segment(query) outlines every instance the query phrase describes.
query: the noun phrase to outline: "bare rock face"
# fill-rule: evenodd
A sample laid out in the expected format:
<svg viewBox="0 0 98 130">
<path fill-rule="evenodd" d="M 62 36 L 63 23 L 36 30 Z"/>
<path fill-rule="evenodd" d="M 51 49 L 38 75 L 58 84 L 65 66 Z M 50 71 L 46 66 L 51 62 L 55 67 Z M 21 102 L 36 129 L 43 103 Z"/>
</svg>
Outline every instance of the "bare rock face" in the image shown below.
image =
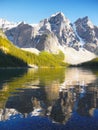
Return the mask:
<svg viewBox="0 0 98 130">
<path fill-rule="evenodd" d="M 9 22 L 4 22 L 4 27 L 2 20 L 0 24 L 1 25 L 0 28 L 4 28 L 6 36 L 7 36 L 10 41 L 11 41 L 17 46 L 21 48 L 35 48 L 41 51 L 43 50 L 51 52 L 57 52 L 60 48 L 61 47 L 65 48 L 66 47 L 71 47 L 78 51 L 81 47 L 86 49 L 92 52 L 98 52 L 98 27 L 93 25 L 91 21 L 89 20 L 87 16 L 83 18 L 79 18 L 74 24 L 71 23 L 68 18 L 65 17 L 63 13 L 59 12 L 50 17 L 43 20 L 39 22 L 40 23 L 35 26 L 32 26 L 28 24 L 23 23 L 23 22 L 17 25 L 9 26 L 8 25 Z M 8 28 L 5 29 L 6 25 Z"/>
<path fill-rule="evenodd" d="M 27 24 L 23 23 L 20 24 L 16 27 L 10 29 L 5 32 L 7 37 L 11 41 L 17 46 L 21 48 L 36 48 L 41 51 L 44 50 L 51 52 L 57 52 L 59 50 L 59 46 L 70 46 L 76 49 L 78 46 L 79 40 L 76 34 L 75 33 L 71 23 L 70 22 L 64 15 L 63 13 L 56 13 L 56 14 L 51 16 L 50 18 L 42 20 L 37 26 L 33 27 Z"/>
<path fill-rule="evenodd" d="M 98 27 L 94 26 L 90 20 L 89 20 L 87 16 L 81 19 L 80 17 L 75 23 L 76 29 L 76 30 L 78 34 L 84 41 L 85 42 L 84 47 L 85 48 L 90 51 L 93 52 L 95 51 L 98 45 Z"/>
<path fill-rule="evenodd" d="M 58 49 L 57 44 L 58 44 L 58 40 L 56 36 L 51 31 L 50 33 L 49 27 L 47 27 L 49 23 L 48 22 L 46 25 L 45 20 L 41 22 L 40 22 L 38 26 L 37 27 L 33 27 L 27 24 L 22 23 L 20 24 L 16 27 L 6 31 L 7 32 L 5 32 L 10 41 L 11 41 L 17 46 L 21 48 L 36 48 L 41 51 L 44 50 L 52 52 L 57 50 Z"/>
<path fill-rule="evenodd" d="M 94 26 L 95 36 L 98 40 L 98 27 L 96 26 Z"/>
<path fill-rule="evenodd" d="M 31 35 L 33 30 L 32 26 L 31 26 L 27 24 L 24 24 L 23 22 L 16 27 L 6 31 L 7 32 L 5 32 L 9 40 L 13 42 L 13 43 L 19 47 L 30 47 L 31 39 Z"/>
<path fill-rule="evenodd" d="M 37 35 L 34 40 L 34 44 L 33 42 L 35 48 L 36 48 L 41 51 L 43 50 L 51 52 L 55 52 L 56 53 L 59 48 L 58 46 L 59 46 L 58 40 L 56 36 L 54 34 L 51 33 L 47 34 Z"/>
<path fill-rule="evenodd" d="M 71 22 L 65 17 L 63 13 L 57 13 L 57 14 L 50 17 L 49 20 L 49 24 L 50 22 L 52 32 L 56 35 L 58 39 L 60 44 L 62 45 L 66 45 L 70 46 L 71 45 L 72 47 L 75 42 L 79 42 L 79 41 L 73 29 Z"/>
</svg>

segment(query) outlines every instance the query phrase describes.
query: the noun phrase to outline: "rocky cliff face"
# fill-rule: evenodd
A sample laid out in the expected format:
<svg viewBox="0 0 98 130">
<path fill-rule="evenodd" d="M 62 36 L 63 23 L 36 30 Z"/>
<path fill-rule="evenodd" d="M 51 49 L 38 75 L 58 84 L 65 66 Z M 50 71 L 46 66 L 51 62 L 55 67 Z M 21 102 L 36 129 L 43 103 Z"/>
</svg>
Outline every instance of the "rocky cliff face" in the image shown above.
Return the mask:
<svg viewBox="0 0 98 130">
<path fill-rule="evenodd" d="M 93 52 L 96 51 L 96 50 L 98 46 L 98 27 L 94 26 L 90 20 L 89 20 L 87 16 L 83 18 L 80 18 L 75 22 L 76 30 L 78 34 L 83 40 L 85 42 L 84 47 L 85 48 L 88 50 Z"/>
<path fill-rule="evenodd" d="M 41 51 L 44 50 L 51 52 L 57 52 L 60 48 L 61 47 L 65 48 L 66 46 L 71 47 L 79 51 L 79 50 L 81 46 L 88 50 L 92 52 L 94 52 L 97 50 L 98 42 L 98 27 L 93 25 L 91 21 L 87 18 L 89 17 L 79 18 L 73 25 L 69 20 L 69 19 L 65 17 L 63 13 L 59 12 L 53 15 L 49 18 L 42 20 L 38 25 L 34 26 L 28 25 L 30 24 L 21 23 L 14 27 L 9 29 L 5 30 L 6 35 L 8 38 L 10 40 L 16 45 L 21 48 L 35 48 Z M 0 27 L 3 28 L 3 27 L 4 26 Z"/>
<path fill-rule="evenodd" d="M 19 47 L 23 48 L 27 48 L 31 47 L 36 48 L 41 51 L 44 50 L 51 52 L 56 52 L 58 51 L 60 46 L 70 46 L 76 49 L 80 46 L 78 37 L 76 35 L 72 25 L 69 20 L 65 17 L 63 13 L 56 13 L 56 14 L 51 16 L 50 18 L 42 20 L 38 25 L 33 27 L 27 24 L 22 23 L 18 25 L 18 26 L 8 30 L 5 32 L 7 36 L 13 43 Z"/>
<path fill-rule="evenodd" d="M 30 47 L 31 39 L 31 35 L 33 30 L 32 26 L 29 25 L 22 22 L 22 24 L 21 22 L 18 26 L 6 31 L 7 32 L 5 32 L 9 40 L 13 42 L 13 43 L 19 47 Z"/>
<path fill-rule="evenodd" d="M 49 22 L 51 27 L 51 31 L 57 36 L 58 40 L 61 45 L 66 45 L 71 46 L 69 45 L 73 46 L 75 44 L 73 43 L 78 43 L 79 41 L 75 33 L 74 34 L 74 30 L 73 30 L 71 22 L 65 17 L 63 13 L 57 13 L 57 14 L 52 16 L 49 18 Z"/>
</svg>

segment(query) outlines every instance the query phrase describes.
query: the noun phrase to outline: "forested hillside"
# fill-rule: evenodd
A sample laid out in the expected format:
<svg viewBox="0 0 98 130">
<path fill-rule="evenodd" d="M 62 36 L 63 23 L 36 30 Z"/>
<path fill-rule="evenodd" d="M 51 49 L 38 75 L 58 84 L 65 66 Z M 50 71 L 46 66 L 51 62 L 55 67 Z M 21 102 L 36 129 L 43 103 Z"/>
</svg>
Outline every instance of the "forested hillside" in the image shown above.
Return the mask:
<svg viewBox="0 0 98 130">
<path fill-rule="evenodd" d="M 22 50 L 14 45 L 2 34 L 2 37 L 0 34 L 0 67 L 25 67 L 29 65 L 35 65 L 41 67 L 54 67 L 63 66 L 67 65 L 62 61 L 64 60 L 64 56 L 62 52 L 59 52 L 59 54 L 51 54 L 47 52 L 40 52 L 39 55 L 31 53 L 31 52 L 26 51 Z"/>
</svg>

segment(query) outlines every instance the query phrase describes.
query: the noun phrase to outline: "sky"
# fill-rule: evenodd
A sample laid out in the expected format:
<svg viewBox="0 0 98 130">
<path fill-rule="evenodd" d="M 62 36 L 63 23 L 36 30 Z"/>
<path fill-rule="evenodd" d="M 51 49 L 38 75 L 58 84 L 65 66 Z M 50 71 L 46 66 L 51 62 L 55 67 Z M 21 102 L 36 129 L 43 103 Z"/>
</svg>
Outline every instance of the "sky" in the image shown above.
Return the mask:
<svg viewBox="0 0 98 130">
<path fill-rule="evenodd" d="M 26 23 L 33 24 L 39 23 L 42 19 L 47 18 L 49 18 L 51 15 L 56 13 L 57 12 L 63 12 L 66 17 L 73 23 L 74 22 L 79 18 L 84 18 L 82 17 L 88 16 L 89 18 L 93 23 L 93 24 L 98 26 L 98 0 L 0 0 L 0 18 L 3 18 L 8 20 L 9 21 L 16 22 L 25 21 Z"/>
</svg>

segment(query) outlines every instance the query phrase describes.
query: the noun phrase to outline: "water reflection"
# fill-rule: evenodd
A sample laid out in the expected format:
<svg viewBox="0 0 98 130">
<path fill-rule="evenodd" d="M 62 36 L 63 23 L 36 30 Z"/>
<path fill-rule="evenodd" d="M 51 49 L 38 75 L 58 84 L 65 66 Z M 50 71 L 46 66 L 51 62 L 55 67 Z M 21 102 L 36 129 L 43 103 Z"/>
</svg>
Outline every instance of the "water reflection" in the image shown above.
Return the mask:
<svg viewBox="0 0 98 130">
<path fill-rule="evenodd" d="M 21 77 L 13 78 L 14 80 L 7 82 L 4 83 L 0 92 L 0 94 L 4 95 L 6 97 L 5 100 L 1 98 L 1 104 L 3 100 L 3 105 L 1 105 L 0 115 L 0 120 L 4 120 L 11 119 L 18 117 L 19 118 L 36 116 L 40 116 L 47 117 L 53 121 L 53 122 L 57 122 L 66 124 L 73 116 L 75 111 L 78 115 L 79 115 L 83 117 L 89 117 L 94 116 L 94 112 L 98 107 L 98 93 L 97 82 L 96 82 L 98 78 L 96 74 L 93 72 L 89 70 L 85 70 L 80 68 L 70 68 L 66 70 L 64 69 L 45 69 L 33 70 L 31 69 Z M 5 88 L 5 83 L 7 84 L 6 89 L 2 89 Z"/>
<path fill-rule="evenodd" d="M 78 67 L 74 68 L 75 67 L 71 68 L 70 68 L 66 70 L 65 77 L 65 81 L 69 82 L 67 83 L 71 85 L 76 85 L 78 82 L 79 84 L 84 82 L 86 84 L 93 83 L 96 79 L 97 78 L 95 74 L 94 74 L 92 70 L 88 70 L 84 68 L 76 68 Z"/>
<path fill-rule="evenodd" d="M 3 88 L 7 82 L 13 82 L 11 81 L 15 79 L 13 78 L 22 77 L 27 71 L 27 69 L 0 69 L 0 89 L 4 89 Z"/>
<path fill-rule="evenodd" d="M 46 95 L 44 91 L 41 89 L 21 89 L 21 91 L 20 92 L 16 92 L 14 95 L 14 96 L 9 97 L 7 102 L 6 103 L 5 107 L 11 109 L 9 108 L 13 108 L 18 111 L 18 112 L 23 114 L 25 118 L 25 115 L 27 115 L 31 112 L 33 111 L 35 106 L 33 105 L 36 103 L 32 103 L 36 100 L 35 99 L 44 101 L 42 100 L 45 99 L 45 95 Z"/>
</svg>

